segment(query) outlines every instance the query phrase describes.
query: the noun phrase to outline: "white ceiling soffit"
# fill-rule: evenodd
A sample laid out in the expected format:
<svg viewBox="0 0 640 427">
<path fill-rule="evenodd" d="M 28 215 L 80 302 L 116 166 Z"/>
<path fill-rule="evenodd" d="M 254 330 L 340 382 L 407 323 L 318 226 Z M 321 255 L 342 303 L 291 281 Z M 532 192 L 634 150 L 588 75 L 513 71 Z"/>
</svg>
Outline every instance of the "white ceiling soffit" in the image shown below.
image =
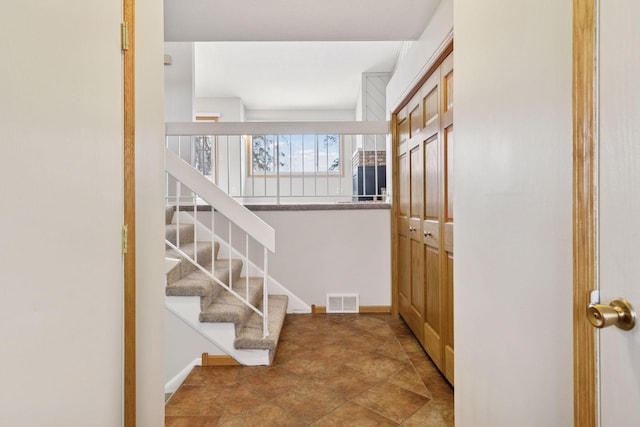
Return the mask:
<svg viewBox="0 0 640 427">
<path fill-rule="evenodd" d="M 402 42 L 219 42 L 219 43 L 195 43 L 195 97 L 241 97 L 247 109 L 354 109 L 361 82 L 361 72 L 392 72 Z"/>
<path fill-rule="evenodd" d="M 164 0 L 165 32 L 165 41 L 316 41 L 415 40 L 419 38 L 440 0 L 243 0 Z"/>
</svg>

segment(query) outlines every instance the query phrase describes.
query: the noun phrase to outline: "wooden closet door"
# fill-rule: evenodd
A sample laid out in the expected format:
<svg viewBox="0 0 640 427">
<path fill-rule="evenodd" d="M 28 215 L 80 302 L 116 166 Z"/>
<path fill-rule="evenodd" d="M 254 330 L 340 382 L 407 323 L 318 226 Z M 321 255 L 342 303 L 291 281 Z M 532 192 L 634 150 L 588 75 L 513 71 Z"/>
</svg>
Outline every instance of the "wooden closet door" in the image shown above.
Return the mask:
<svg viewBox="0 0 640 427">
<path fill-rule="evenodd" d="M 454 190 L 453 171 L 454 158 L 453 153 L 454 142 L 453 109 L 453 54 L 450 54 L 443 62 L 440 68 L 442 96 L 441 108 L 442 114 L 441 121 L 442 147 L 443 157 L 442 161 L 443 193 L 442 205 L 443 209 L 443 222 L 444 238 L 442 263 L 443 305 L 443 320 L 444 324 L 443 333 L 443 372 L 448 380 L 453 384 L 454 380 L 454 337 L 453 274 L 454 253 L 453 246 L 453 220 L 454 216 L 453 197 Z"/>
<path fill-rule="evenodd" d="M 423 157 L 420 136 L 423 125 L 423 112 L 420 96 L 416 95 L 406 106 L 406 120 L 399 122 L 401 143 L 402 148 L 398 150 L 399 154 L 398 162 L 399 176 L 401 176 L 400 191 L 400 197 L 404 202 L 404 207 L 400 208 L 399 240 L 400 312 L 418 338 L 422 336 L 424 311 L 423 264 L 423 251 L 421 237 L 422 230 L 423 190 Z M 406 142 L 401 140 L 406 135 Z"/>
<path fill-rule="evenodd" d="M 395 247 L 399 312 L 419 340 L 434 363 L 453 385 L 454 370 L 453 327 L 453 161 L 454 132 L 453 123 L 453 56 L 448 49 L 448 54 L 434 70 L 410 101 L 394 116 L 396 133 L 395 150 L 397 172 L 395 187 L 396 243 Z"/>
<path fill-rule="evenodd" d="M 397 172 L 396 179 L 397 209 L 396 225 L 397 233 L 397 255 L 399 312 L 403 318 L 408 319 L 410 311 L 411 289 L 411 264 L 409 227 L 410 209 L 410 175 L 408 154 L 409 138 L 409 123 L 407 111 L 407 106 L 397 113 L 396 120 L 397 138 L 396 161 Z"/>
<path fill-rule="evenodd" d="M 440 185 L 441 181 L 440 138 L 440 73 L 436 70 L 428 79 L 421 88 L 421 95 L 424 114 L 424 130 L 422 135 L 425 167 L 424 175 L 425 201 L 424 205 L 422 242 L 424 249 L 424 280 L 423 285 L 425 293 L 424 334 L 423 345 L 436 366 L 442 369 L 442 346 L 441 342 L 443 321 L 441 279 L 441 244 L 440 240 L 441 208 Z"/>
</svg>

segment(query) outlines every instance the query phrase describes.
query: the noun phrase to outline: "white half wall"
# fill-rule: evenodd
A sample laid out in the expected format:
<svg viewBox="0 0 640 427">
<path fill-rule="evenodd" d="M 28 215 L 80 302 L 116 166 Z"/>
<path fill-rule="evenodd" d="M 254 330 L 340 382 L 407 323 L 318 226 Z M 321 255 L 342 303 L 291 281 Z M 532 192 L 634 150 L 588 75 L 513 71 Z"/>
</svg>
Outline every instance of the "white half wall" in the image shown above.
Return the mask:
<svg viewBox="0 0 640 427">
<path fill-rule="evenodd" d="M 547 0 L 522 2 L 455 0 L 454 92 L 455 120 L 455 333 L 455 423 L 462 426 L 572 426 L 572 132 L 571 111 L 572 3 Z"/>
<path fill-rule="evenodd" d="M 360 305 L 370 306 L 391 305 L 390 228 L 390 218 L 388 209 L 365 210 L 259 211 L 255 213 L 276 230 L 276 254 L 269 254 L 269 274 L 271 275 L 306 303 L 326 306 L 326 293 L 360 293 Z"/>
</svg>

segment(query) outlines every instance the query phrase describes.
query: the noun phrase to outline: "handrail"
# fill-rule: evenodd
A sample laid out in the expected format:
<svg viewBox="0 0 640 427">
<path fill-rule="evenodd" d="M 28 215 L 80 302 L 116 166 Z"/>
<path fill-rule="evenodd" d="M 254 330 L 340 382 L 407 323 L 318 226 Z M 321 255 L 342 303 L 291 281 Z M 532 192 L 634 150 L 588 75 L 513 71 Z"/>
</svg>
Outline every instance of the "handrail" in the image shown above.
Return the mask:
<svg viewBox="0 0 640 427">
<path fill-rule="evenodd" d="M 299 122 L 169 122 L 165 124 L 167 136 L 227 135 L 285 134 L 331 134 L 354 135 L 365 135 L 388 134 L 390 126 L 388 121 L 341 121 L 307 122 Z"/>
<path fill-rule="evenodd" d="M 234 223 L 242 229 L 254 239 L 272 252 L 275 252 L 275 230 L 245 207 L 211 182 L 190 165 L 170 150 L 165 148 L 166 171 L 179 181 L 184 183 L 203 200 L 220 212 L 227 218 L 232 218 Z"/>
</svg>

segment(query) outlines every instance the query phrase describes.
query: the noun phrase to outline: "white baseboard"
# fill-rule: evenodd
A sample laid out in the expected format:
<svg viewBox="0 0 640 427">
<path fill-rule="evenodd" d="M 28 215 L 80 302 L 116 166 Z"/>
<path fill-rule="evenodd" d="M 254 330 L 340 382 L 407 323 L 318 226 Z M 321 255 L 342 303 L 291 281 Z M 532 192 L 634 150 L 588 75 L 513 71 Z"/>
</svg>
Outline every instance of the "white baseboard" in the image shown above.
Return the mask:
<svg viewBox="0 0 640 427">
<path fill-rule="evenodd" d="M 191 362 L 182 370 L 175 376 L 165 384 L 165 393 L 174 393 L 179 387 L 189 374 L 192 370 L 194 366 L 199 366 L 201 363 L 201 358 L 196 358 Z"/>
</svg>

